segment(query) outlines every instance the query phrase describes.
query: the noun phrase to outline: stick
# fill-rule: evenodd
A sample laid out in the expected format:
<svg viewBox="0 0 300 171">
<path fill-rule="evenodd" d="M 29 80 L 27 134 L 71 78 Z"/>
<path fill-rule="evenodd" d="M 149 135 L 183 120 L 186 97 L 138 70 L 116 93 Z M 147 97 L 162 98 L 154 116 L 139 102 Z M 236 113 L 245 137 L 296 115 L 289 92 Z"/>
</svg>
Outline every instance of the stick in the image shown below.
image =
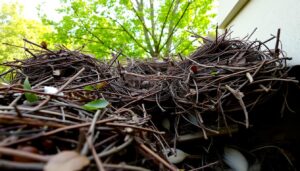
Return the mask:
<svg viewBox="0 0 300 171">
<path fill-rule="evenodd" d="M 26 163 L 16 162 L 4 160 L 1 159 L 0 162 L 0 167 L 2 171 L 2 169 L 7 170 L 5 169 L 12 170 L 24 170 L 39 171 L 43 170 L 44 166 L 44 164 L 42 163 Z"/>
<path fill-rule="evenodd" d="M 8 143 L 3 145 L 0 145 L 0 147 L 3 146 L 9 146 L 24 142 L 30 141 L 35 139 L 52 135 L 60 132 L 74 129 L 78 129 L 78 128 L 90 126 L 91 123 L 89 121 L 88 123 L 84 123 L 75 125 L 67 126 L 60 128 L 44 133 L 35 135 L 31 137 L 26 137 L 22 139 L 17 140 L 13 142 Z M 110 118 L 112 119 L 108 119 L 97 121 L 96 124 L 104 124 L 102 123 L 118 120 L 115 118 Z"/>
<path fill-rule="evenodd" d="M 279 56 L 280 51 L 279 50 L 280 33 L 281 31 L 280 27 L 277 31 L 276 41 L 275 48 L 275 58 L 278 58 Z"/>
<path fill-rule="evenodd" d="M 43 49 L 44 49 L 51 53 L 55 55 L 58 55 L 56 53 L 50 50 L 39 45 L 28 40 L 24 38 L 23 41 L 24 41 L 31 44 Z"/>
<path fill-rule="evenodd" d="M 86 69 L 84 67 L 73 76 L 63 85 L 61 86 L 55 94 L 55 95 L 59 95 L 57 94 L 59 93 L 68 85 L 77 77 Z M 36 111 L 38 110 L 44 105 L 50 101 L 51 97 L 52 96 L 48 96 L 47 98 L 38 105 L 32 109 L 32 111 Z"/>
<path fill-rule="evenodd" d="M 249 126 L 249 124 L 248 113 L 243 100 L 242 99 L 244 95 L 243 94 L 243 93 L 238 90 L 234 90 L 234 89 L 227 85 L 225 85 L 226 89 L 230 91 L 239 102 L 242 108 L 245 115 L 245 124 L 247 129 Z"/>
<path fill-rule="evenodd" d="M 172 171 L 177 171 L 178 169 L 174 166 L 170 165 L 167 161 L 162 158 L 157 154 L 154 152 L 144 144 L 137 141 L 138 145 L 139 143 L 140 148 L 147 152 L 150 155 L 156 160 L 160 163 L 164 165 L 164 166 Z"/>
<path fill-rule="evenodd" d="M 139 126 L 132 125 L 121 123 L 117 123 L 107 122 L 106 125 L 110 126 L 123 127 L 127 127 L 140 130 L 145 131 L 152 132 L 158 134 L 164 134 L 165 132 L 153 130 L 153 129 L 146 128 L 142 127 L 137 127 Z"/>
<path fill-rule="evenodd" d="M 4 147 L 0 147 L 0 154 L 3 154 L 11 156 L 16 156 L 25 158 L 39 161 L 43 162 L 47 162 L 50 158 L 52 156 L 45 156 L 41 155 L 28 152 L 15 149 L 8 148 Z"/>
</svg>

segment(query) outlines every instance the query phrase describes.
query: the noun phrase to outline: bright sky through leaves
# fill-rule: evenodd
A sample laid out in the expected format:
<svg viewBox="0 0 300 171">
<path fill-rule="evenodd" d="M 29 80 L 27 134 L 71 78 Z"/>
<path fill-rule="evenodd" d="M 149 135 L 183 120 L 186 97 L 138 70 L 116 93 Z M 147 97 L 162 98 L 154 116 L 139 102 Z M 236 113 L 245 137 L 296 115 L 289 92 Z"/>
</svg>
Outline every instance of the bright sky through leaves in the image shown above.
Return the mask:
<svg viewBox="0 0 300 171">
<path fill-rule="evenodd" d="M 190 54 L 198 45 L 197 39 L 191 36 L 194 33 L 201 35 L 205 35 L 210 31 L 214 29 L 215 23 L 213 20 L 215 15 L 214 9 L 214 5 L 215 0 L 162 0 L 106 0 L 102 1 L 78 0 L 0 0 L 0 7 L 3 6 L 4 18 L 10 22 L 3 22 L 3 32 L 2 36 L 7 38 L 1 42 L 12 45 L 22 46 L 22 39 L 26 38 L 38 43 L 42 41 L 46 41 L 50 48 L 61 44 L 71 49 L 80 47 L 84 47 L 84 51 L 92 54 L 99 58 L 109 58 L 117 53 L 122 52 L 122 57 L 143 58 L 153 57 L 158 58 L 180 54 L 184 56 Z M 1 56 L 7 60 L 16 56 L 20 57 L 25 54 L 12 55 L 8 48 L 4 47 L 0 56 L 1 62 Z M 32 22 L 40 27 L 34 27 L 29 24 Z"/>
<path fill-rule="evenodd" d="M 45 13 L 50 19 L 58 21 L 61 17 L 62 16 L 57 13 L 59 12 L 56 12 L 56 9 L 60 7 L 60 0 L 0 0 L 0 6 L 4 3 L 12 3 L 17 2 L 22 5 L 24 6 L 24 13 L 23 13 L 25 18 L 30 19 L 39 20 L 37 7 L 38 7 L 39 4 L 41 4 L 41 8 L 43 13 Z"/>
</svg>

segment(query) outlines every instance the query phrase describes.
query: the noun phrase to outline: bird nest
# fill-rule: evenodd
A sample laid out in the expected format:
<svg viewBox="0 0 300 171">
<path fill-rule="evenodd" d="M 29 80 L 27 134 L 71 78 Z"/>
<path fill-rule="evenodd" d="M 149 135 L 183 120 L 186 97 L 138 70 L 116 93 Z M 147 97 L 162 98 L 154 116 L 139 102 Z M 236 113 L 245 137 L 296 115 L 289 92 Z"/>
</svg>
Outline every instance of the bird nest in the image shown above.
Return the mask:
<svg viewBox="0 0 300 171">
<path fill-rule="evenodd" d="M 203 44 L 187 58 L 167 59 L 160 61 L 132 61 L 124 65 L 118 62 L 117 57 L 107 62 L 96 59 L 79 51 L 73 51 L 66 49 L 55 51 L 50 50 L 45 47 L 38 53 L 33 53 L 28 49 L 24 49 L 33 56 L 23 60 L 18 60 L 1 64 L 11 69 L 1 75 L 2 80 L 9 79 L 9 83 L 2 83 L 0 90 L 0 105 L 1 138 L 0 153 L 5 154 L 4 159 L 19 164 L 20 160 L 29 160 L 33 165 L 21 165 L 29 169 L 40 169 L 44 167 L 43 163 L 47 162 L 46 169 L 52 168 L 53 158 L 60 155 L 65 159 L 67 155 L 58 151 L 73 150 L 75 156 L 80 154 L 85 157 L 79 159 L 83 164 L 78 169 L 85 167 L 91 170 L 102 167 L 113 170 L 118 168 L 138 170 L 177 170 L 177 168 L 189 168 L 210 167 L 220 164 L 218 154 L 210 154 L 205 163 L 189 161 L 182 163 L 173 160 L 176 144 L 197 139 L 207 139 L 212 136 L 229 135 L 234 132 L 238 131 L 239 126 L 250 127 L 252 122 L 249 118 L 249 111 L 269 100 L 272 95 L 277 93 L 283 84 L 298 82 L 287 76 L 286 58 L 276 46 L 274 51 L 267 49 L 266 42 L 230 39 L 227 34 L 219 36 L 216 40 L 205 40 Z M 94 101 L 101 102 L 96 110 L 88 110 L 84 106 Z M 37 96 L 37 100 L 29 103 L 26 94 Z M 45 87 L 57 88 L 55 92 L 50 93 L 45 91 Z M 31 88 L 25 88 L 25 80 L 28 80 Z M 203 149 L 201 152 L 193 151 L 197 155 L 203 157 Z M 105 101 L 109 102 L 108 106 L 103 106 Z"/>
</svg>

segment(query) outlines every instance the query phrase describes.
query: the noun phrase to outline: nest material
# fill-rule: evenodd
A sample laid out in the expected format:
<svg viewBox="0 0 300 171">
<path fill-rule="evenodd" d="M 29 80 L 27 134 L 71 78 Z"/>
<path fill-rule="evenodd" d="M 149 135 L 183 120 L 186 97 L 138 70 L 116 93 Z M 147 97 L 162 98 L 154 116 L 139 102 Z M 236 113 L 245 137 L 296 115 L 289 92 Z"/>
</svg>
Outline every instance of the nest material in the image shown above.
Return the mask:
<svg viewBox="0 0 300 171">
<path fill-rule="evenodd" d="M 287 77 L 286 57 L 279 57 L 278 48 L 275 53 L 267 49 L 261 50 L 266 45 L 260 41 L 251 42 L 244 40 L 230 40 L 225 33 L 212 42 L 208 40 L 186 59 L 177 60 L 169 59 L 162 61 L 131 61 L 124 67 L 120 63 L 114 64 L 115 59 L 107 63 L 95 59 L 78 51 L 71 51 L 64 49 L 57 51 L 52 51 L 45 49 L 41 54 L 35 54 L 32 58 L 4 63 L 11 68 L 7 73 L 1 74 L 2 78 L 11 77 L 11 84 L 1 86 L 1 107 L 0 120 L 2 124 L 1 130 L 10 132 L 1 136 L 2 146 L 10 147 L 23 146 L 32 146 L 39 149 L 39 153 L 46 154 L 55 154 L 58 150 L 77 150 L 91 158 L 95 157 L 86 150 L 87 139 L 92 138 L 95 142 L 93 146 L 107 168 L 117 168 L 119 163 L 126 163 L 124 167 L 135 166 L 139 169 L 148 168 L 152 170 L 167 169 L 176 170 L 176 166 L 166 160 L 165 150 L 177 142 L 189 141 L 195 139 L 230 134 L 237 130 L 237 125 L 243 125 L 249 128 L 249 111 L 270 98 L 275 93 L 287 82 L 298 82 L 292 78 Z M 95 114 L 82 108 L 85 103 L 102 98 L 110 102 L 111 106 Z M 35 104 L 25 103 L 24 92 L 36 93 L 41 99 Z M 57 87 L 64 95 L 51 95 L 43 92 L 43 86 L 50 86 Z M 19 82 L 23 82 L 27 76 L 31 82 L 32 90 L 24 90 Z M 188 166 L 193 168 L 202 167 L 201 163 L 190 162 Z M 213 162 L 217 155 L 211 155 L 207 162 Z M 93 86 L 92 91 L 85 88 L 89 85 Z M 13 134 L 15 138 L 13 141 L 8 140 Z M 91 124 L 93 119 L 98 119 L 97 123 Z M 94 163 L 89 169 L 96 168 Z M 51 146 L 46 148 L 47 141 Z M 187 166 L 182 164 L 179 168 Z M 90 127 L 89 131 L 85 128 Z"/>
</svg>

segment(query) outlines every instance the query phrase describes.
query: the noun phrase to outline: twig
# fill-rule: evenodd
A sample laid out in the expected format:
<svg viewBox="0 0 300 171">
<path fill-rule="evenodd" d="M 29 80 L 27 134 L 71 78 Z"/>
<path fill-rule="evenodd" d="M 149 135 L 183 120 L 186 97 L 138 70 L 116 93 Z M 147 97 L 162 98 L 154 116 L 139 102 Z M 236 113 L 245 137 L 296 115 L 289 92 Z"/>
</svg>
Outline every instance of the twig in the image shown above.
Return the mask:
<svg viewBox="0 0 300 171">
<path fill-rule="evenodd" d="M 0 145 L 0 147 L 3 146 L 9 146 L 17 144 L 28 141 L 43 137 L 45 137 L 56 134 L 60 132 L 69 130 L 76 129 L 84 127 L 90 126 L 91 123 L 87 122 L 89 123 L 84 123 L 75 125 L 67 126 L 60 128 L 47 132 L 32 136 L 33 137 L 26 137 L 3 145 Z M 114 118 L 110 118 L 112 119 L 108 119 L 97 121 L 96 124 L 104 124 L 102 123 L 118 120 Z"/>
<path fill-rule="evenodd" d="M 261 150 L 267 149 L 269 148 L 273 149 L 271 148 L 278 150 L 284 157 L 290 165 L 292 167 L 295 169 L 296 168 L 291 160 L 288 156 L 289 155 L 285 154 L 284 150 L 277 146 L 271 145 L 266 145 L 268 146 L 264 146 L 256 148 L 252 150 L 251 151 L 251 152 L 255 152 Z"/>
<path fill-rule="evenodd" d="M 108 81 L 113 80 L 118 78 L 120 77 L 110 77 L 112 78 L 108 78 L 92 82 L 88 83 L 81 84 L 81 85 L 75 86 L 68 88 L 64 89 L 65 91 L 66 89 L 66 91 L 75 89 L 85 87 L 86 86 L 95 84 Z"/>
<path fill-rule="evenodd" d="M 278 58 L 280 53 L 279 48 L 280 34 L 281 30 L 280 27 L 277 31 L 276 41 L 275 48 L 275 57 Z"/>
<path fill-rule="evenodd" d="M 100 157 L 97 156 L 97 153 L 94 146 L 92 142 L 92 138 L 87 137 L 87 143 L 92 152 L 92 154 L 93 156 L 99 171 L 105 171 L 103 164 L 100 158 Z"/>
<path fill-rule="evenodd" d="M 158 107 L 159 107 L 162 112 L 163 112 L 167 111 L 160 105 L 158 98 L 158 94 L 156 94 L 156 103 Z"/>
<path fill-rule="evenodd" d="M 225 85 L 226 89 L 230 91 L 233 95 L 239 102 L 243 110 L 245 117 L 245 125 L 247 129 L 249 126 L 249 124 L 248 113 L 244 103 L 243 99 L 242 99 L 244 95 L 239 90 L 235 90 L 230 87 L 229 85 Z"/>
<path fill-rule="evenodd" d="M 65 118 L 66 116 L 65 117 L 64 107 L 60 107 L 62 116 L 62 120 L 63 122 L 67 119 Z"/>
<path fill-rule="evenodd" d="M 29 50 L 29 49 L 24 47 L 24 50 L 34 57 L 36 60 L 37 56 L 33 53 Z"/>
<path fill-rule="evenodd" d="M 22 114 L 16 105 L 13 106 L 16 112 L 18 117 L 21 118 L 23 117 Z"/>
<path fill-rule="evenodd" d="M 28 152 L 14 149 L 4 147 L 0 147 L 0 154 L 3 154 L 11 156 L 16 156 L 25 158 L 34 160 L 43 162 L 47 162 L 50 158 L 52 156 L 43 156 L 41 155 Z"/>
<path fill-rule="evenodd" d="M 196 90 L 196 102 L 194 103 L 198 104 L 199 100 L 199 93 L 197 84 L 194 78 L 193 81 L 193 82 L 195 86 Z"/>
<path fill-rule="evenodd" d="M 88 132 L 88 136 L 86 140 L 86 144 L 85 142 L 83 149 L 81 151 L 81 155 L 87 155 L 88 153 L 89 144 L 87 143 L 89 143 L 88 140 L 89 140 L 91 144 L 93 142 L 92 138 L 93 139 L 95 128 L 97 119 L 98 119 L 100 114 L 100 110 L 97 110 L 92 121 Z M 90 147 L 91 149 L 91 146 Z"/>
<path fill-rule="evenodd" d="M 63 85 L 59 88 L 55 94 L 56 95 L 58 94 L 68 85 L 77 77 L 86 69 L 84 68 L 83 68 L 79 71 L 72 77 Z M 47 98 L 38 105 L 31 110 L 34 111 L 38 110 L 44 105 L 50 101 L 51 97 L 52 96 L 48 96 Z"/>
<path fill-rule="evenodd" d="M 196 168 L 188 170 L 190 171 L 196 171 L 204 169 L 210 167 L 219 163 L 221 161 L 216 161 L 211 163 L 210 163 L 203 166 Z"/>
<path fill-rule="evenodd" d="M 294 79 L 290 79 L 276 78 L 267 78 L 269 79 L 264 79 L 256 80 L 253 82 L 251 83 L 253 84 L 265 82 L 274 81 L 281 81 L 295 83 L 299 83 L 299 81 Z"/>
<path fill-rule="evenodd" d="M 117 169 L 126 170 L 131 171 L 129 170 L 134 171 L 149 171 L 151 170 L 147 169 L 141 167 L 129 165 L 124 163 L 119 163 L 121 164 L 103 164 L 104 167 L 109 168 Z"/>
<path fill-rule="evenodd" d="M 177 140 L 179 142 L 181 142 L 192 141 L 196 139 L 200 139 L 204 138 L 204 137 L 203 133 L 199 132 L 194 133 L 188 134 L 178 135 Z M 207 136 L 211 137 L 215 136 L 219 136 L 226 135 L 231 133 L 238 132 L 238 130 L 239 130 L 237 126 L 236 125 L 234 126 L 229 127 L 230 132 L 226 127 L 220 128 L 218 129 L 219 133 L 218 134 L 214 133 L 207 132 Z"/>
<path fill-rule="evenodd" d="M 122 123 L 116 123 L 108 122 L 105 124 L 109 126 L 122 127 L 126 127 L 135 129 L 143 131 L 152 132 L 158 134 L 164 134 L 165 132 L 153 130 L 154 129 L 140 127 L 133 125 L 126 124 Z"/>
<path fill-rule="evenodd" d="M 97 154 L 97 156 L 101 158 L 101 157 L 105 157 L 118 152 L 122 150 L 132 143 L 133 139 L 132 137 L 129 137 L 124 143 L 116 147 L 114 147 L 111 149 L 107 151 L 103 151 L 103 152 Z M 93 157 L 89 157 L 89 159 L 93 159 Z"/>
<path fill-rule="evenodd" d="M 73 129 L 78 129 L 78 128 L 90 126 L 91 124 L 89 121 L 88 123 L 84 123 L 80 124 L 67 126 L 62 128 L 59 128 L 55 130 L 44 133 L 43 136 L 49 136 L 55 134 L 57 134 L 59 132 L 65 131 Z M 101 124 L 108 122 L 114 121 L 119 119 L 113 118 L 109 118 L 111 119 L 106 119 L 98 121 L 95 123 L 96 125 Z"/>
<path fill-rule="evenodd" d="M 39 171 L 43 170 L 44 166 L 44 164 L 42 163 L 25 163 L 9 161 L 0 159 L 0 167 L 2 171 L 2 169 L 7 170 L 5 169 L 14 170 L 22 170 Z"/>
<path fill-rule="evenodd" d="M 256 31 L 257 30 L 257 26 L 247 38 L 246 41 L 248 41 Z"/>
<path fill-rule="evenodd" d="M 65 127 L 65 125 L 57 123 L 54 122 L 49 120 L 47 121 L 42 121 L 37 119 L 31 118 L 26 118 L 27 115 L 25 114 L 21 115 L 24 117 L 16 117 L 15 115 L 9 116 L 11 115 L 6 115 L 2 113 L 0 113 L 0 123 L 7 123 L 14 124 L 12 123 L 19 124 L 25 124 L 33 126 L 46 126 L 50 127 L 57 128 Z"/>
<path fill-rule="evenodd" d="M 26 39 L 22 39 L 26 42 L 29 43 L 38 47 L 42 49 L 44 49 L 51 53 L 55 55 L 57 55 L 57 54 L 50 50 L 46 48 L 46 49 L 39 45 Z"/>
<path fill-rule="evenodd" d="M 167 161 L 162 158 L 157 154 L 154 152 L 144 144 L 139 142 L 139 141 L 136 140 L 137 143 L 139 144 L 140 148 L 146 152 L 154 158 L 154 160 L 158 161 L 160 163 L 172 171 L 177 171 L 178 169 L 174 166 L 170 165 Z"/>
</svg>

